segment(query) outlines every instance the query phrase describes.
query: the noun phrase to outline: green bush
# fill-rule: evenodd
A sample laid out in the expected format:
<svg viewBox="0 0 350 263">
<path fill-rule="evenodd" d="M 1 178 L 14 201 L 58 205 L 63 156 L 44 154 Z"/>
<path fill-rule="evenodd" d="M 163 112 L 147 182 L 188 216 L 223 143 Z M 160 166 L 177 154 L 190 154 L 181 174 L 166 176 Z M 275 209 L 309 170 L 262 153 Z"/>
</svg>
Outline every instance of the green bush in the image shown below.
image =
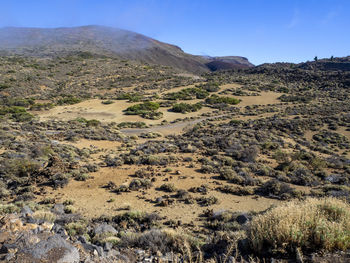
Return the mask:
<svg viewBox="0 0 350 263">
<path fill-rule="evenodd" d="M 104 100 L 106 101 L 102 101 L 101 103 L 107 105 L 112 104 L 115 102 L 111 100 Z"/>
<path fill-rule="evenodd" d="M 235 105 L 239 103 L 240 101 L 241 100 L 231 97 L 226 97 L 220 96 L 213 94 L 215 95 L 212 95 L 204 101 L 206 102 L 206 103 L 211 105 L 218 104 L 224 104 Z"/>
<path fill-rule="evenodd" d="M 155 102 L 151 102 L 149 101 L 141 104 L 137 104 L 129 107 L 125 110 L 126 114 L 131 115 L 139 115 L 146 111 L 155 111 L 159 109 L 159 104 Z"/>
<path fill-rule="evenodd" d="M 207 91 L 208 92 L 216 92 L 220 90 L 219 83 L 215 82 L 209 82 L 207 83 L 198 85 L 195 87 L 201 88 Z"/>
<path fill-rule="evenodd" d="M 53 103 L 36 103 L 32 105 L 31 105 L 29 109 L 32 110 L 36 111 L 45 110 L 51 109 L 55 106 L 54 105 Z"/>
<path fill-rule="evenodd" d="M 160 186 L 160 190 L 167 192 L 175 192 L 177 190 L 174 184 L 170 183 L 166 184 L 164 184 Z"/>
<path fill-rule="evenodd" d="M 137 104 L 129 107 L 125 110 L 125 114 L 128 115 L 138 115 L 144 118 L 151 119 L 159 119 L 164 115 L 160 112 L 157 112 L 160 106 L 159 104 L 160 103 L 147 101 L 141 104 Z"/>
<path fill-rule="evenodd" d="M 139 102 L 144 98 L 143 95 L 142 95 L 138 93 L 123 93 L 119 95 L 118 95 L 116 99 L 119 100 L 128 100 L 130 102 Z"/>
<path fill-rule="evenodd" d="M 202 107 L 201 103 L 192 104 L 182 103 L 178 103 L 180 104 L 175 104 L 171 109 L 172 111 L 181 113 L 194 112 L 195 112 L 201 109 Z"/>
<path fill-rule="evenodd" d="M 143 122 L 122 122 L 117 125 L 119 129 L 120 128 L 145 128 L 148 126 Z"/>
<path fill-rule="evenodd" d="M 85 123 L 87 127 L 94 126 L 92 127 L 96 127 L 100 125 L 102 123 L 99 121 L 94 119 L 90 120 L 88 120 L 82 117 L 79 117 L 74 120 L 77 121 L 81 123 Z"/>
<path fill-rule="evenodd" d="M 177 92 L 169 93 L 165 94 L 164 99 L 171 100 L 185 100 L 198 99 L 202 99 L 206 98 L 209 94 L 208 91 L 205 90 L 201 88 L 187 88 Z"/>
</svg>

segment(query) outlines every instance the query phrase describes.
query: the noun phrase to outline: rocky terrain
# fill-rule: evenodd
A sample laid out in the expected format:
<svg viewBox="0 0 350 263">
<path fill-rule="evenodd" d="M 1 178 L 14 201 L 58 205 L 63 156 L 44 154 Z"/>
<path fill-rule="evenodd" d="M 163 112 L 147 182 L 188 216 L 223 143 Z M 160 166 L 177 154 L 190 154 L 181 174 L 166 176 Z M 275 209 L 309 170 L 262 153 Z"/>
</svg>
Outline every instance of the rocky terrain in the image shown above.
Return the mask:
<svg viewBox="0 0 350 263">
<path fill-rule="evenodd" d="M 95 42 L 83 50 L 64 50 L 64 37 L 50 48 L 36 49 L 38 39 L 51 39 L 44 34 L 58 34 L 32 29 L 33 47 L 20 49 L 21 42 L 29 36 L 25 34 L 15 43 L 9 43 L 0 59 L 0 258 L 5 262 L 333 262 L 348 262 L 350 257 L 350 204 L 350 110 L 348 57 L 323 59 L 297 64 L 286 63 L 264 64 L 256 67 L 220 68 L 214 72 L 200 69 L 210 60 L 226 63 L 248 63 L 244 58 L 203 58 L 198 71 L 185 72 L 176 68 L 95 51 Z M 94 27 L 74 29 L 85 35 L 101 33 Z M 60 35 L 67 29 L 59 29 Z"/>
</svg>

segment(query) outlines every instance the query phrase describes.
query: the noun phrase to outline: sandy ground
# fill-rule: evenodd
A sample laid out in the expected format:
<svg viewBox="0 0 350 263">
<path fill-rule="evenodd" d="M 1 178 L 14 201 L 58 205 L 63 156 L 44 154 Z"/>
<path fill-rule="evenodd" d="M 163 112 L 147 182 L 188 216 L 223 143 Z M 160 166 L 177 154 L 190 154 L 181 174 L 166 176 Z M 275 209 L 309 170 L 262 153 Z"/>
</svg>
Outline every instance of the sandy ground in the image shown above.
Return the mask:
<svg viewBox="0 0 350 263">
<path fill-rule="evenodd" d="M 138 103 L 129 103 L 123 100 L 118 100 L 111 104 L 106 105 L 102 104 L 102 100 L 98 99 L 92 99 L 77 104 L 66 106 L 58 106 L 48 111 L 36 112 L 39 116 L 41 120 L 61 120 L 66 121 L 75 119 L 81 117 L 88 119 L 96 119 L 103 122 L 133 122 L 142 121 L 149 125 L 160 124 L 163 120 L 167 120 L 169 122 L 173 121 L 179 118 L 191 117 L 195 117 L 199 115 L 213 111 L 213 109 L 206 107 L 204 107 L 200 110 L 196 112 L 185 114 L 177 113 L 168 111 L 169 108 L 165 108 L 161 107 L 158 111 L 163 112 L 163 118 L 159 120 L 148 120 L 136 115 L 125 115 L 123 111 L 127 108 Z M 195 101 L 191 101 L 191 103 L 195 103 Z"/>
<path fill-rule="evenodd" d="M 132 122 L 141 121 L 146 123 L 149 125 L 153 125 L 160 124 L 162 120 L 167 120 L 169 122 L 179 119 L 195 117 L 199 116 L 204 113 L 209 113 L 214 110 L 205 106 L 200 111 L 185 114 L 170 112 L 168 108 L 162 108 L 158 109 L 163 113 L 163 118 L 159 120 L 148 120 L 136 115 L 126 115 L 122 112 L 127 108 L 138 103 L 130 103 L 124 100 L 117 100 L 113 103 L 108 105 L 102 104 L 102 100 L 98 99 L 90 99 L 77 104 L 64 106 L 58 106 L 50 110 L 44 111 L 32 112 L 39 116 L 41 120 L 61 120 L 66 121 L 75 119 L 79 117 L 83 117 L 87 119 L 96 119 L 103 122 Z M 278 103 L 277 98 L 282 94 L 273 92 L 261 92 L 261 96 L 235 96 L 243 101 L 236 106 L 242 108 L 246 106 L 257 105 L 265 105 Z M 196 85 L 191 85 L 183 87 L 179 87 L 166 91 L 160 94 L 165 94 L 171 92 L 176 92 L 186 88 L 194 87 Z M 240 86 L 237 84 L 227 84 L 222 86 L 221 87 L 221 91 L 228 88 L 236 88 Z M 195 103 L 202 100 L 191 100 L 184 102 L 191 103 Z"/>
<path fill-rule="evenodd" d="M 131 166 L 119 168 L 114 168 L 106 167 L 95 173 L 91 174 L 94 178 L 84 182 L 80 182 L 72 180 L 65 188 L 54 191 L 48 196 L 57 198 L 59 201 L 72 200 L 79 213 L 89 218 L 93 218 L 103 215 L 114 215 L 122 212 L 119 210 L 129 206 L 131 210 L 149 212 L 154 212 L 169 219 L 176 220 L 180 220 L 184 223 L 188 223 L 197 221 L 200 214 L 205 210 L 209 208 L 215 211 L 223 210 L 236 211 L 261 211 L 281 201 L 260 197 L 256 199 L 251 196 L 238 196 L 219 192 L 213 189 L 218 185 L 214 182 L 223 183 L 225 181 L 213 180 L 211 175 L 204 175 L 196 172 L 193 168 L 181 167 L 171 167 L 174 169 L 181 171 L 181 176 L 177 175 L 169 175 L 162 177 L 158 177 L 152 188 L 145 191 L 134 191 L 118 195 L 107 190 L 101 187 L 111 181 L 117 185 L 126 184 L 133 180 L 132 174 L 142 167 Z M 206 196 L 214 196 L 219 199 L 219 203 L 208 207 L 202 207 L 197 204 L 186 204 L 179 202 L 166 207 L 160 207 L 155 205 L 154 200 L 158 197 L 170 194 L 156 189 L 164 183 L 173 183 L 179 189 L 183 189 L 187 190 L 192 187 L 204 184 L 208 185 L 211 190 Z M 194 197 L 199 197 L 201 194 L 190 193 Z M 115 198 L 114 202 L 107 201 Z M 167 177 L 169 181 L 164 181 Z M 185 176 L 187 178 L 181 179 Z"/>
<path fill-rule="evenodd" d="M 171 220 L 180 220 L 184 223 L 194 222 L 200 226 L 199 217 L 205 210 L 209 208 L 215 211 L 223 210 L 238 211 L 260 211 L 281 202 L 277 200 L 251 196 L 238 196 L 219 192 L 215 189 L 220 185 L 227 182 L 219 180 L 213 175 L 204 175 L 196 171 L 199 167 L 190 168 L 180 162 L 177 166 L 169 166 L 174 171 L 179 170 L 181 175 L 169 174 L 157 177 L 151 189 L 118 194 L 109 191 L 102 187 L 112 180 L 116 185 L 127 184 L 132 180 L 135 171 L 145 167 L 139 166 L 124 166 L 116 168 L 103 167 L 97 172 L 91 174 L 93 178 L 83 182 L 71 180 L 65 188 L 52 191 L 47 197 L 54 197 L 60 202 L 67 200 L 73 200 L 78 212 L 89 218 L 93 218 L 103 215 L 110 215 L 121 213 L 122 208 L 128 207 L 132 210 L 154 212 Z M 123 110 L 136 103 L 130 103 L 120 100 L 108 105 L 102 104 L 100 99 L 92 99 L 74 105 L 66 106 L 59 106 L 47 111 L 37 112 L 41 120 L 57 119 L 62 120 L 69 120 L 81 117 L 88 119 L 95 119 L 105 122 L 143 121 L 149 125 L 158 124 L 163 120 L 170 122 L 179 118 L 195 117 L 215 110 L 204 106 L 199 112 L 184 114 L 169 112 L 167 108 L 159 108 L 165 116 L 160 120 L 147 120 L 137 116 L 128 116 L 123 114 Z M 202 207 L 197 204 L 186 204 L 178 202 L 167 207 L 158 207 L 154 202 L 156 198 L 170 194 L 157 189 L 164 183 L 173 183 L 177 189 L 183 189 L 188 190 L 192 187 L 197 187 L 204 184 L 210 189 L 206 197 L 213 196 L 218 197 L 219 203 L 208 207 Z M 154 126 L 148 129 L 124 129 L 127 134 L 129 130 L 133 133 L 138 130 L 142 132 L 153 131 L 159 132 L 164 135 L 179 133 L 203 119 L 204 118 L 183 122 L 178 122 L 161 126 Z M 261 96 L 235 96 L 243 101 L 236 106 L 242 108 L 253 105 L 266 105 L 280 103 L 277 99 L 281 94 L 273 92 L 261 92 Z M 72 144 L 79 148 L 90 147 L 100 149 L 104 152 L 117 149 L 122 144 L 119 142 L 81 140 Z M 240 86 L 237 84 L 230 84 L 221 86 L 221 90 Z M 163 93 L 178 91 L 186 87 L 179 87 Z M 257 118 L 260 116 L 242 116 L 242 118 Z M 194 197 L 200 197 L 200 193 L 190 193 Z M 191 100 L 186 103 L 194 103 L 200 100 Z M 98 156 L 93 156 L 97 160 Z"/>
</svg>

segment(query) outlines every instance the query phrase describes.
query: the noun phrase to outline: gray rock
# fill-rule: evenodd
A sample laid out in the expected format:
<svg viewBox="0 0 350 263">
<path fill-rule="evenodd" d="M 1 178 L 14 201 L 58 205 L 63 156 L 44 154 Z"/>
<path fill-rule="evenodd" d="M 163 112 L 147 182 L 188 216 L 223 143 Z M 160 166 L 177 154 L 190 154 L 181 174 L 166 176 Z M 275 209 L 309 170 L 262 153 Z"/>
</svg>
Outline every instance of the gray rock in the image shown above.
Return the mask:
<svg viewBox="0 0 350 263">
<path fill-rule="evenodd" d="M 39 222 L 40 221 L 36 219 L 31 216 L 27 216 L 26 218 L 26 222 L 31 224 L 35 224 Z"/>
<path fill-rule="evenodd" d="M 94 229 L 94 231 L 93 231 L 95 235 L 98 235 L 107 233 L 118 234 L 118 232 L 115 228 L 110 225 L 106 224 L 101 224 L 97 225 Z"/>
<path fill-rule="evenodd" d="M 56 214 L 60 215 L 65 213 L 64 210 L 64 205 L 62 204 L 55 204 L 55 205 L 52 209 L 51 211 Z"/>
<path fill-rule="evenodd" d="M 27 249 L 25 252 L 26 254 L 30 254 L 33 258 L 38 259 L 41 261 L 55 262 L 60 263 L 79 263 L 80 259 L 78 249 L 66 241 L 62 237 L 55 235 L 50 237 L 46 240 L 43 240 L 36 244 L 31 248 Z"/>
<path fill-rule="evenodd" d="M 113 246 L 110 242 L 106 242 L 104 245 L 104 251 L 110 251 L 111 250 Z"/>
<path fill-rule="evenodd" d="M 5 256 L 4 260 L 5 258 L 5 262 L 7 262 L 13 259 L 14 259 L 15 255 L 14 253 L 9 253 Z"/>
<path fill-rule="evenodd" d="M 78 238 L 78 242 L 79 241 L 83 244 L 89 243 L 88 242 L 85 236 L 79 236 Z"/>
<path fill-rule="evenodd" d="M 89 243 L 82 243 L 82 245 L 86 251 L 88 251 L 92 252 L 96 250 L 97 250 L 97 246 L 94 245 Z"/>
<path fill-rule="evenodd" d="M 104 249 L 102 247 L 98 246 L 96 246 L 96 250 L 97 250 L 99 256 L 101 257 L 105 257 Z"/>
<path fill-rule="evenodd" d="M 144 255 L 145 253 L 145 251 L 140 249 L 136 249 L 138 250 L 135 250 L 135 253 L 138 255 Z"/>
<path fill-rule="evenodd" d="M 52 229 L 52 231 L 64 239 L 68 239 L 68 237 L 67 233 L 64 228 L 60 225 L 59 224 L 55 224 Z"/>
<path fill-rule="evenodd" d="M 158 199 L 157 197 L 155 202 L 159 204 L 160 203 L 164 200 L 163 199 L 162 197 L 158 197 Z"/>
<path fill-rule="evenodd" d="M 331 183 L 339 183 L 340 181 L 340 176 L 336 174 L 332 174 L 328 176 L 324 179 L 327 181 Z"/>
<path fill-rule="evenodd" d="M 33 212 L 28 206 L 24 206 L 21 210 L 21 216 L 25 217 L 29 215 L 32 215 L 33 213 Z"/>
</svg>

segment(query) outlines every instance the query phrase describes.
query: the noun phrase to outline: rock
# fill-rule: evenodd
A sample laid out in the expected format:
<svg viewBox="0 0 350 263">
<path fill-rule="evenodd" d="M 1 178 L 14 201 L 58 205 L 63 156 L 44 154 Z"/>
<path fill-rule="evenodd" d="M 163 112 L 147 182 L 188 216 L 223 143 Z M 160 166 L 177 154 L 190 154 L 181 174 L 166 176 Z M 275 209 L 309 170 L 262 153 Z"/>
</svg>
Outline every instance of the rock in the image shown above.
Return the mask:
<svg viewBox="0 0 350 263">
<path fill-rule="evenodd" d="M 89 243 L 88 242 L 85 236 L 79 236 L 78 238 L 78 242 L 79 241 L 83 244 Z"/>
<path fill-rule="evenodd" d="M 96 251 L 97 251 L 99 256 L 101 257 L 105 257 L 104 249 L 102 247 L 98 246 L 96 246 Z"/>
<path fill-rule="evenodd" d="M 26 218 L 26 222 L 32 224 L 36 224 L 40 221 L 36 219 L 31 216 L 27 216 Z"/>
<path fill-rule="evenodd" d="M 160 203 L 164 200 L 163 199 L 162 197 L 158 197 L 158 199 L 157 197 L 155 202 L 159 204 Z"/>
<path fill-rule="evenodd" d="M 55 205 L 52 209 L 51 211 L 56 214 L 60 215 L 65 213 L 64 209 L 64 205 L 62 204 L 55 204 Z"/>
<path fill-rule="evenodd" d="M 28 206 L 24 206 L 21 210 L 21 212 L 20 212 L 22 217 L 25 217 L 33 214 L 33 212 Z"/>
<path fill-rule="evenodd" d="M 33 259 L 42 261 L 62 263 L 79 263 L 80 259 L 79 253 L 77 249 L 72 245 L 66 241 L 62 237 L 55 235 L 50 237 L 46 240 L 43 240 L 36 244 L 31 248 L 25 250 L 24 254 L 30 255 Z"/>
<path fill-rule="evenodd" d="M 5 262 L 9 262 L 10 260 L 14 259 L 15 255 L 14 253 L 7 253 L 7 254 L 4 259 L 5 259 Z"/>
<path fill-rule="evenodd" d="M 45 231 L 51 231 L 54 225 L 53 223 L 45 222 L 42 224 L 41 225 L 41 226 L 44 232 Z"/>
<path fill-rule="evenodd" d="M 62 226 L 58 224 L 54 224 L 53 228 L 52 226 L 52 231 L 64 239 L 68 239 L 69 236 L 68 235 L 66 231 Z"/>
<path fill-rule="evenodd" d="M 237 216 L 236 220 L 239 224 L 243 225 L 241 224 L 244 224 L 249 221 L 249 219 L 248 215 L 244 214 L 240 214 L 242 215 Z"/>
<path fill-rule="evenodd" d="M 2 254 L 9 253 L 13 253 L 13 254 L 17 252 L 17 248 L 18 249 L 16 244 L 3 244 L 0 250 L 1 255 Z"/>
<path fill-rule="evenodd" d="M 111 250 L 113 246 L 110 242 L 106 242 L 104 245 L 104 251 L 110 251 Z"/>
<path fill-rule="evenodd" d="M 340 176 L 336 174 L 332 174 L 328 176 L 324 179 L 327 181 L 331 183 L 339 183 L 340 181 Z"/>
<path fill-rule="evenodd" d="M 118 232 L 115 228 L 110 225 L 106 224 L 100 224 L 96 226 L 93 231 L 95 235 L 99 235 L 107 233 L 116 234 L 118 234 Z"/>
<path fill-rule="evenodd" d="M 97 251 L 97 246 L 94 245 L 89 243 L 82 243 L 83 248 L 87 251 L 88 251 L 92 252 Z"/>
</svg>

